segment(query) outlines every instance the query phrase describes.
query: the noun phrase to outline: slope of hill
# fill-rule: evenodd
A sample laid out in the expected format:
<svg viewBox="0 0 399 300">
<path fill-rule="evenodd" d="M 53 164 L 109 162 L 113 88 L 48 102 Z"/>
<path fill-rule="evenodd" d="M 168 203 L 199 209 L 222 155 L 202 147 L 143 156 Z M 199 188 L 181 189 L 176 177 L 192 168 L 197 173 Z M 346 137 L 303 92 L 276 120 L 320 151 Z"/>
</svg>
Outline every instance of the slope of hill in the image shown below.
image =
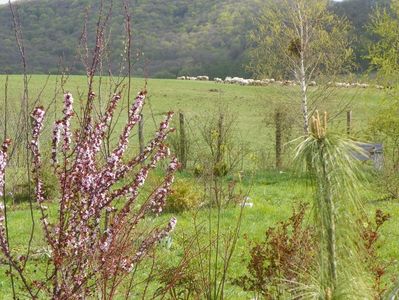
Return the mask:
<svg viewBox="0 0 399 300">
<path fill-rule="evenodd" d="M 221 77 L 228 75 L 246 76 L 245 66 L 248 33 L 254 25 L 252 21 L 263 1 L 258 0 L 130 0 L 134 36 L 133 41 L 134 51 L 143 52 L 144 56 L 135 65 L 135 75 L 145 74 L 151 77 L 175 77 L 181 75 L 199 75 L 204 74 Z M 41 73 L 56 72 L 60 61 L 73 73 L 82 73 L 84 69 L 78 55 L 78 42 L 84 22 L 86 8 L 89 7 L 89 28 L 94 29 L 99 0 L 36 0 L 18 4 L 18 11 L 22 25 L 28 64 L 28 72 L 33 73 Z M 10 13 L 8 6 L 0 6 L 0 73 L 13 73 L 22 72 L 15 41 Z M 109 57 L 114 65 L 118 65 L 123 47 L 124 29 L 122 1 L 114 1 Z M 377 0 L 367 0 L 368 5 L 356 5 L 364 0 L 350 0 L 342 2 L 336 2 L 332 5 L 338 13 L 349 16 L 357 27 L 357 34 L 367 20 L 370 5 Z M 91 40 L 95 37 L 91 34 Z"/>
<path fill-rule="evenodd" d="M 252 24 L 251 18 L 256 10 L 256 0 L 175 0 L 171 1 L 155 0 L 130 0 L 133 25 L 134 47 L 145 53 L 136 69 L 139 74 L 145 71 L 152 77 L 174 77 L 181 74 L 195 74 L 205 73 L 215 76 L 222 76 L 226 74 L 243 74 L 243 66 L 245 59 L 246 35 Z M 22 25 L 27 56 L 30 71 L 35 73 L 54 72 L 61 57 L 72 73 L 81 73 L 83 69 L 77 55 L 77 47 L 84 21 L 85 10 L 90 4 L 89 28 L 94 28 L 99 1 L 81 0 L 42 0 L 19 5 L 18 10 Z M 0 12 L 0 72 L 21 72 L 15 44 L 10 13 L 7 7 L 1 7 Z M 110 56 L 116 62 L 123 46 L 123 10 L 119 1 L 114 1 L 112 25 L 112 40 Z"/>
</svg>

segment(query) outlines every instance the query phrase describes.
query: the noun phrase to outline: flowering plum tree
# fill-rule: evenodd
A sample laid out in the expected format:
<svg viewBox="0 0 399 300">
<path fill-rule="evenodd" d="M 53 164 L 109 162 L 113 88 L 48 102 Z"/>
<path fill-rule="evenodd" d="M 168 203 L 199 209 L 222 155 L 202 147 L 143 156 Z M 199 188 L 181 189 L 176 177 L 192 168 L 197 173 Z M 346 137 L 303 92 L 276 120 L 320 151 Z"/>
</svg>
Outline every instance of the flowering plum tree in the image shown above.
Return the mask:
<svg viewBox="0 0 399 300">
<path fill-rule="evenodd" d="M 97 121 L 93 121 L 90 109 L 86 109 L 83 124 L 72 134 L 71 123 L 73 116 L 73 96 L 69 93 L 64 94 L 64 103 L 63 118 L 55 122 L 52 134 L 51 161 L 60 186 L 60 198 L 57 202 L 57 214 L 47 207 L 42 178 L 42 161 L 39 143 L 46 111 L 41 107 L 35 108 L 32 114 L 33 123 L 31 146 L 36 200 L 40 211 L 40 220 L 50 255 L 45 278 L 38 280 L 32 280 L 25 270 L 26 263 L 29 257 L 19 257 L 13 254 L 7 239 L 5 223 L 4 206 L 0 206 L 0 248 L 13 270 L 21 279 L 25 291 L 34 299 L 45 295 L 55 299 L 84 299 L 90 296 L 94 296 L 104 299 L 111 299 L 116 295 L 126 273 L 131 272 L 156 244 L 173 230 L 177 221 L 173 217 L 165 227 L 153 227 L 149 230 L 142 229 L 139 223 L 147 216 L 153 216 L 161 213 L 179 165 L 175 157 L 171 156 L 165 140 L 172 130 L 169 126 L 173 113 L 168 113 L 155 135 L 142 152 L 133 157 L 127 157 L 129 137 L 133 128 L 140 120 L 140 112 L 146 97 L 146 91 L 139 93 L 129 111 L 127 121 L 123 128 L 117 144 L 105 160 L 100 154 L 100 149 L 116 108 L 121 99 L 121 94 L 115 94 L 109 102 L 105 112 Z M 165 177 L 158 187 L 145 197 L 139 193 L 151 170 L 157 167 L 158 163 L 169 159 Z M 10 141 L 6 139 L 0 152 L 0 189 L 2 193 L 4 184 L 4 174 L 7 161 L 7 151 Z M 91 91 L 88 98 L 88 108 L 95 96 Z"/>
</svg>

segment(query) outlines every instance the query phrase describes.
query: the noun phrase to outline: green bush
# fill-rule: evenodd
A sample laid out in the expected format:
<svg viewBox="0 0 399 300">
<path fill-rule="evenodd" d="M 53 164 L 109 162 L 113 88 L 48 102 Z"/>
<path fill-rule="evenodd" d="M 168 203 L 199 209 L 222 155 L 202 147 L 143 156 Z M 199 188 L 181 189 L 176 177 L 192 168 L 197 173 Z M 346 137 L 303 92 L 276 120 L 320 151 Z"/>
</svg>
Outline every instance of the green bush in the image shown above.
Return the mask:
<svg viewBox="0 0 399 300">
<path fill-rule="evenodd" d="M 389 99 L 389 104 L 382 107 L 376 114 L 369 124 L 368 133 L 368 138 L 373 141 L 377 141 L 383 143 L 384 151 L 384 165 L 383 170 L 377 174 L 377 184 L 381 192 L 389 198 L 395 199 L 399 199 L 399 117 L 399 101 Z"/>
<path fill-rule="evenodd" d="M 7 187 L 8 195 L 10 195 L 13 203 L 21 203 L 28 202 L 30 197 L 35 203 L 34 186 L 35 186 L 32 177 L 30 187 L 26 176 L 24 176 L 24 172 L 27 172 L 22 168 L 13 170 L 16 174 L 16 175 L 11 182 Z M 49 201 L 56 200 L 59 196 L 60 192 L 58 181 L 56 176 L 50 164 L 44 163 L 42 169 L 41 173 L 41 177 L 43 184 L 44 195 Z"/>
<path fill-rule="evenodd" d="M 211 170 L 207 170 L 205 169 L 203 164 L 196 164 L 194 167 L 193 172 L 196 177 L 200 177 L 205 175 L 206 174 L 212 173 L 214 176 L 219 177 L 223 177 L 227 175 L 228 173 L 228 167 L 226 163 L 222 161 L 217 163 L 216 163 L 212 166 Z"/>
<path fill-rule="evenodd" d="M 376 181 L 378 190 L 388 199 L 399 199 L 399 175 L 398 171 L 393 170 L 389 168 L 386 168 L 381 172 L 377 174 Z"/>
<path fill-rule="evenodd" d="M 196 185 L 188 180 L 178 180 L 174 185 L 172 193 L 170 194 L 166 203 L 165 211 L 170 212 L 179 213 L 185 211 L 192 210 L 201 207 L 201 201 L 202 197 L 201 193 Z"/>
<path fill-rule="evenodd" d="M 41 178 L 43 182 L 44 193 L 46 198 L 51 201 L 57 199 L 60 195 L 60 193 L 59 182 L 56 175 L 54 174 L 52 166 L 46 164 L 43 167 L 41 175 Z"/>
<path fill-rule="evenodd" d="M 195 176 L 198 177 L 202 176 L 204 173 L 204 166 L 201 164 L 196 164 L 194 167 L 194 171 L 193 171 Z"/>
<path fill-rule="evenodd" d="M 228 173 L 228 167 L 226 163 L 222 162 L 219 162 L 215 164 L 213 168 L 213 172 L 214 176 L 221 177 L 226 176 Z"/>
</svg>

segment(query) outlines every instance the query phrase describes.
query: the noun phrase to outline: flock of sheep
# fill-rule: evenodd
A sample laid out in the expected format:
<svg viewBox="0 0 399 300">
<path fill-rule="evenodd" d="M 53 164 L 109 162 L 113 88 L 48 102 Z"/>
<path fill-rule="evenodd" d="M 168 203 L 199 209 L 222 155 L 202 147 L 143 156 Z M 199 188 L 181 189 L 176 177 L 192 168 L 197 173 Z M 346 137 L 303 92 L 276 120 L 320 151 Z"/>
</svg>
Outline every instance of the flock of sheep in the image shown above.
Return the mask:
<svg viewBox="0 0 399 300">
<path fill-rule="evenodd" d="M 329 82 L 328 85 L 333 86 L 340 88 L 365 88 L 374 87 L 378 89 L 384 89 L 384 87 L 380 85 L 372 85 L 364 83 L 360 83 L 356 82 L 357 83 L 339 82 Z"/>
<path fill-rule="evenodd" d="M 297 81 L 289 80 L 285 80 L 265 79 L 259 80 L 251 79 L 247 79 L 239 77 L 227 77 L 223 80 L 224 79 L 216 77 L 212 80 L 217 83 L 233 84 L 237 84 L 245 86 L 265 86 L 271 84 L 275 84 L 283 86 L 295 86 L 299 84 Z M 384 87 L 380 85 L 370 85 L 370 84 L 355 82 L 357 83 L 337 82 L 329 82 L 328 85 L 333 86 L 339 88 L 365 88 L 374 87 L 378 89 L 384 89 Z M 209 76 L 203 76 L 198 76 L 194 77 L 188 76 L 182 76 L 176 78 L 179 80 L 190 80 L 209 81 Z M 315 86 L 318 84 L 314 81 L 310 81 L 308 86 Z"/>
</svg>

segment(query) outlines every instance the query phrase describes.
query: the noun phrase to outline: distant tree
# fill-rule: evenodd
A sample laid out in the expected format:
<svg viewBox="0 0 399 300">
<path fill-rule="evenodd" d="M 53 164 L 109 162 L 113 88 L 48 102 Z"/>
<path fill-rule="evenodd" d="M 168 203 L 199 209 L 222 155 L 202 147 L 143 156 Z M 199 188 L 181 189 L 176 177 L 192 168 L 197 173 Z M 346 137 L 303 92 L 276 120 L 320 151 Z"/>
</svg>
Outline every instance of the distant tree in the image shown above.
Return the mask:
<svg viewBox="0 0 399 300">
<path fill-rule="evenodd" d="M 331 1 L 331 9 L 339 16 L 347 18 L 352 26 L 351 35 L 355 38 L 352 46 L 354 50 L 354 59 L 357 72 L 364 72 L 369 68 L 370 62 L 367 58 L 369 45 L 372 42 L 370 33 L 365 28 L 370 22 L 371 14 L 374 8 L 378 5 L 379 7 L 387 5 L 387 0 L 351 0 L 349 1 Z"/>
<path fill-rule="evenodd" d="M 369 57 L 372 67 L 377 71 L 379 81 L 383 84 L 391 87 L 386 95 L 387 101 L 375 112 L 373 117 L 370 121 L 370 138 L 380 141 L 384 144 L 384 169 L 381 173 L 379 182 L 383 192 L 393 198 L 399 198 L 399 102 L 398 98 L 399 86 L 398 82 L 399 68 L 399 55 L 398 51 L 399 45 L 399 0 L 392 0 L 389 6 L 377 8 L 372 15 L 369 30 L 376 42 L 369 47 Z"/>
<path fill-rule="evenodd" d="M 377 41 L 371 45 L 369 49 L 369 58 L 372 66 L 378 71 L 380 78 L 386 81 L 390 86 L 398 79 L 396 79 L 399 72 L 399 54 L 398 50 L 399 44 L 399 0 L 392 0 L 388 7 L 377 8 L 373 13 L 369 30 Z"/>
<path fill-rule="evenodd" d="M 251 61 L 249 67 L 258 77 L 267 76 L 282 78 L 293 78 L 300 83 L 300 95 L 302 106 L 303 126 L 306 135 L 309 131 L 309 112 L 308 101 L 309 95 L 308 90 L 309 84 L 321 74 L 328 75 L 336 74 L 344 71 L 352 57 L 352 51 L 350 47 L 349 31 L 350 27 L 346 20 L 337 16 L 329 11 L 329 0 L 271 0 L 265 5 L 256 21 L 256 29 L 249 35 L 252 46 L 250 53 Z"/>
</svg>

